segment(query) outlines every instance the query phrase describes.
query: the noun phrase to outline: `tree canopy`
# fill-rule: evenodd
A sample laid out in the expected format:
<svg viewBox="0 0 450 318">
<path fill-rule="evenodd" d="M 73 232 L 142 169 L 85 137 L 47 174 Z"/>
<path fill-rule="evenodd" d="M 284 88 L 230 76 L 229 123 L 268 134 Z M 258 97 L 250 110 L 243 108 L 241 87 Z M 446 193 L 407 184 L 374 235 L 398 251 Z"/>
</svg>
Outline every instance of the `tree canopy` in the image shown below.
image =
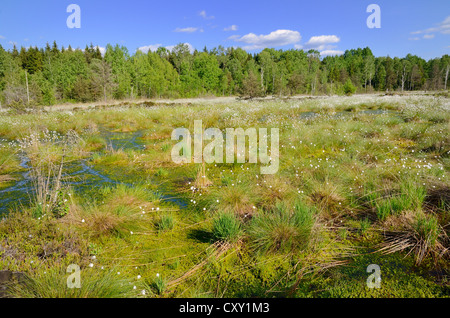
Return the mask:
<svg viewBox="0 0 450 318">
<path fill-rule="evenodd" d="M 42 48 L 32 47 L 5 51 L 0 45 L 0 101 L 5 105 L 28 103 L 26 81 L 29 80 L 28 91 L 32 105 L 50 105 L 60 102 L 86 102 L 100 100 L 129 98 L 192 97 L 208 95 L 235 95 L 252 96 L 305 94 L 318 95 L 347 94 L 355 92 L 429 90 L 447 89 L 450 70 L 450 59 L 448 55 L 426 61 L 420 57 L 409 54 L 405 57 L 375 57 L 369 48 L 359 48 L 345 51 L 343 55 L 320 57 L 319 51 L 283 50 L 267 48 L 256 54 L 251 54 L 240 48 L 225 48 L 221 46 L 209 50 L 205 47 L 202 52 L 196 50 L 192 52 L 187 44 L 179 44 L 171 50 L 161 47 L 154 51 L 129 53 L 126 47 L 108 45 L 103 56 L 98 46 L 86 45 L 85 49 L 61 48 L 54 42 Z"/>
</svg>

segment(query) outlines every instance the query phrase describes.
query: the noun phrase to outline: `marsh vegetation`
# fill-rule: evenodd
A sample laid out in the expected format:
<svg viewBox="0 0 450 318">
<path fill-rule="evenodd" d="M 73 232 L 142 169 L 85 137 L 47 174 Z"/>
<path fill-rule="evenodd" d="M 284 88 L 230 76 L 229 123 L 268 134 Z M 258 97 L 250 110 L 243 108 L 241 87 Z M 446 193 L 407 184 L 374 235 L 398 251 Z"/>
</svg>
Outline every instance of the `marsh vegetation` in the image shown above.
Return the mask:
<svg viewBox="0 0 450 318">
<path fill-rule="evenodd" d="M 221 104 L 194 103 L 189 105 L 124 105 L 101 109 L 86 108 L 70 112 L 41 112 L 1 115 L 0 123 L 0 270 L 25 272 L 27 280 L 10 288 L 11 295 L 19 297 L 449 297 L 449 255 L 450 185 L 449 181 L 450 147 L 450 104 L 447 97 L 418 95 L 398 96 L 366 96 L 267 100 L 244 100 Z M 196 119 L 202 119 L 204 128 L 251 127 L 280 128 L 279 171 L 273 175 L 262 175 L 258 164 L 243 163 L 209 164 L 175 164 L 171 158 L 171 149 L 176 142 L 170 138 L 173 129 L 183 127 L 192 130 Z M 381 267 L 382 284 L 380 289 L 368 289 L 366 267 L 377 263 Z M 66 268 L 70 263 L 81 266 L 81 289 L 68 289 Z"/>
</svg>

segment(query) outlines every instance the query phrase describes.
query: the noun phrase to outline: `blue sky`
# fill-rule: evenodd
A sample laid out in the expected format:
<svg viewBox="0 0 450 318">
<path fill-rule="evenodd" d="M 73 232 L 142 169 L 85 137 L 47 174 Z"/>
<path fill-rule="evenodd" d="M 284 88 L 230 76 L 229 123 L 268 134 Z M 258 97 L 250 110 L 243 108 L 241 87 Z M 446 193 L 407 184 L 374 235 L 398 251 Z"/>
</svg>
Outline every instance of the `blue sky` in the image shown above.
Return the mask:
<svg viewBox="0 0 450 318">
<path fill-rule="evenodd" d="M 59 45 L 85 48 L 86 44 L 92 43 L 103 48 L 109 43 L 125 45 L 132 54 L 139 48 L 143 51 L 161 46 L 170 47 L 179 43 L 187 43 L 201 51 L 205 45 L 209 48 L 220 46 L 239 46 L 256 53 L 266 46 L 278 49 L 301 48 L 316 48 L 324 55 L 341 53 L 347 49 L 370 46 L 376 56 L 404 56 L 409 53 L 416 54 L 427 59 L 450 54 L 450 1 L 446 0 L 389 0 L 332 0 L 305 1 L 299 0 L 254 1 L 240 0 L 179 1 L 99 0 L 0 0 L 0 45 L 9 50 L 14 42 L 19 46 L 43 46 L 56 40 Z M 365 22 L 370 14 L 366 12 L 367 6 L 373 3 L 379 5 L 381 12 L 381 29 L 370 29 Z M 69 15 L 66 10 L 71 3 L 81 6 L 81 28 L 67 28 L 66 21 Z"/>
</svg>

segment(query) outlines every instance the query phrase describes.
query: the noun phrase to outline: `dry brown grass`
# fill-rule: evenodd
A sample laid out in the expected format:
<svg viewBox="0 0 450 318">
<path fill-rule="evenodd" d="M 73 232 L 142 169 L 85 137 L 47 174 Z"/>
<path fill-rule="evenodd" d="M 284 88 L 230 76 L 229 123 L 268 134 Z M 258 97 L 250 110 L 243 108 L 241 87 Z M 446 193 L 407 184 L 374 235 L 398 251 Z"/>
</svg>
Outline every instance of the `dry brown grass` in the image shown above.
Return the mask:
<svg viewBox="0 0 450 318">
<path fill-rule="evenodd" d="M 412 212 L 410 211 L 399 216 L 388 218 L 387 223 L 382 227 L 385 229 L 387 225 L 391 226 L 392 230 L 383 230 L 383 234 L 386 239 L 380 245 L 378 252 L 385 254 L 389 254 L 407 250 L 407 255 L 414 253 L 416 265 L 420 265 L 429 254 L 436 263 L 440 259 L 449 257 L 449 238 L 437 221 L 433 215 L 427 215 L 421 211 Z"/>
<path fill-rule="evenodd" d="M 258 182 L 257 193 L 259 200 L 259 206 L 266 210 L 270 210 L 275 207 L 277 202 L 281 201 L 286 202 L 290 202 L 294 200 L 296 195 L 293 191 L 293 187 L 287 180 L 275 175 L 267 175 Z"/>
<path fill-rule="evenodd" d="M 0 175 L 0 183 L 2 182 L 6 182 L 15 181 L 16 179 L 10 175 L 6 174 L 4 175 Z"/>
<path fill-rule="evenodd" d="M 96 235 L 96 236 L 100 236 L 106 234 L 111 234 L 117 232 L 122 224 L 125 222 L 126 218 L 125 216 L 120 216 L 111 212 L 96 211 L 86 220 L 86 224 L 90 231 Z"/>
<path fill-rule="evenodd" d="M 335 218 L 341 216 L 343 213 L 345 203 L 345 199 L 341 196 L 337 187 L 328 182 L 324 182 L 317 187 L 310 196 L 311 201 L 321 210 L 324 217 L 328 217 Z"/>
</svg>

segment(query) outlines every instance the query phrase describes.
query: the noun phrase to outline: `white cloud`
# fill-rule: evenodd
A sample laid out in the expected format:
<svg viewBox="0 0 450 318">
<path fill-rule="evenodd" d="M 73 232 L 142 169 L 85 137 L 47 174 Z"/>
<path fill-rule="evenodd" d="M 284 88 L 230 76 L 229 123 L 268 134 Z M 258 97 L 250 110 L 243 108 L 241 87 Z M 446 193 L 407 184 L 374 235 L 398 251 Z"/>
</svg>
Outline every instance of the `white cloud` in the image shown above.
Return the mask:
<svg viewBox="0 0 450 318">
<path fill-rule="evenodd" d="M 338 50 L 323 50 L 325 51 L 321 51 L 320 54 L 322 57 L 327 56 L 341 55 L 345 52 Z"/>
<path fill-rule="evenodd" d="M 426 34 L 422 37 L 425 39 L 433 39 L 435 36 L 435 34 Z"/>
<path fill-rule="evenodd" d="M 439 33 L 444 34 L 450 34 L 450 16 L 448 16 L 445 20 L 439 23 L 438 23 L 436 27 L 433 27 L 422 30 L 412 32 L 410 33 L 414 35 L 421 34 Z M 426 37 L 426 39 L 430 39 L 433 37 Z"/>
<path fill-rule="evenodd" d="M 203 11 L 199 12 L 199 15 L 205 19 L 213 19 L 216 17 L 212 16 L 207 16 L 206 12 L 205 10 L 201 10 Z"/>
<path fill-rule="evenodd" d="M 344 52 L 340 50 L 336 50 L 337 46 L 333 44 L 340 42 L 340 38 L 335 35 L 321 35 L 317 36 L 312 36 L 304 45 L 298 44 L 293 47 L 296 49 L 303 49 L 307 51 L 312 49 L 319 51 L 321 56 L 342 55 Z"/>
<path fill-rule="evenodd" d="M 277 47 L 296 43 L 301 40 L 301 36 L 298 31 L 286 30 L 277 30 L 265 35 L 258 35 L 251 33 L 245 35 L 241 37 L 235 37 L 232 39 L 238 42 L 243 42 L 249 45 L 243 47 L 243 49 L 247 50 L 262 49 L 268 47 Z"/>
<path fill-rule="evenodd" d="M 302 49 L 308 51 L 312 49 L 318 51 L 322 57 L 327 56 L 337 55 L 341 55 L 345 52 L 336 49 L 338 45 L 333 45 L 340 42 L 340 38 L 335 35 L 320 35 L 318 36 L 313 36 L 304 44 L 298 44 L 294 45 L 294 48 L 299 50 Z"/>
<path fill-rule="evenodd" d="M 138 48 L 138 50 L 144 53 L 148 53 L 148 51 L 152 51 L 153 52 L 157 50 L 158 48 L 162 46 L 162 44 L 150 44 L 152 45 L 143 46 Z"/>
<path fill-rule="evenodd" d="M 200 29 L 196 27 L 187 27 L 185 28 L 177 28 L 173 31 L 175 32 L 190 33 L 192 33 L 198 31 L 203 32 L 203 29 Z"/>
<path fill-rule="evenodd" d="M 226 39 L 229 40 L 236 40 L 241 36 L 239 35 L 233 35 L 231 36 L 230 36 Z"/>
<path fill-rule="evenodd" d="M 236 31 L 238 30 L 238 26 L 236 25 L 232 25 L 223 29 L 225 30 L 223 31 Z"/>
<path fill-rule="evenodd" d="M 336 46 L 331 44 L 340 42 L 340 38 L 338 36 L 334 35 L 322 35 L 318 36 L 315 36 L 311 37 L 307 43 L 305 44 L 305 48 L 308 49 L 314 49 L 320 51 L 331 50 L 335 48 L 336 48 Z"/>
<path fill-rule="evenodd" d="M 0 34 L 0 39 L 6 39 L 6 37 L 1 35 Z"/>
<path fill-rule="evenodd" d="M 320 45 L 332 43 L 338 43 L 340 40 L 340 38 L 335 35 L 323 35 L 319 36 L 315 36 L 311 37 L 309 41 L 305 44 L 310 45 Z"/>
<path fill-rule="evenodd" d="M 413 41 L 417 41 L 420 40 L 420 37 L 411 37 L 413 38 L 409 38 L 409 40 Z"/>
<path fill-rule="evenodd" d="M 8 44 L 12 45 L 16 45 L 17 47 L 17 42 L 13 41 L 9 41 Z"/>
</svg>

